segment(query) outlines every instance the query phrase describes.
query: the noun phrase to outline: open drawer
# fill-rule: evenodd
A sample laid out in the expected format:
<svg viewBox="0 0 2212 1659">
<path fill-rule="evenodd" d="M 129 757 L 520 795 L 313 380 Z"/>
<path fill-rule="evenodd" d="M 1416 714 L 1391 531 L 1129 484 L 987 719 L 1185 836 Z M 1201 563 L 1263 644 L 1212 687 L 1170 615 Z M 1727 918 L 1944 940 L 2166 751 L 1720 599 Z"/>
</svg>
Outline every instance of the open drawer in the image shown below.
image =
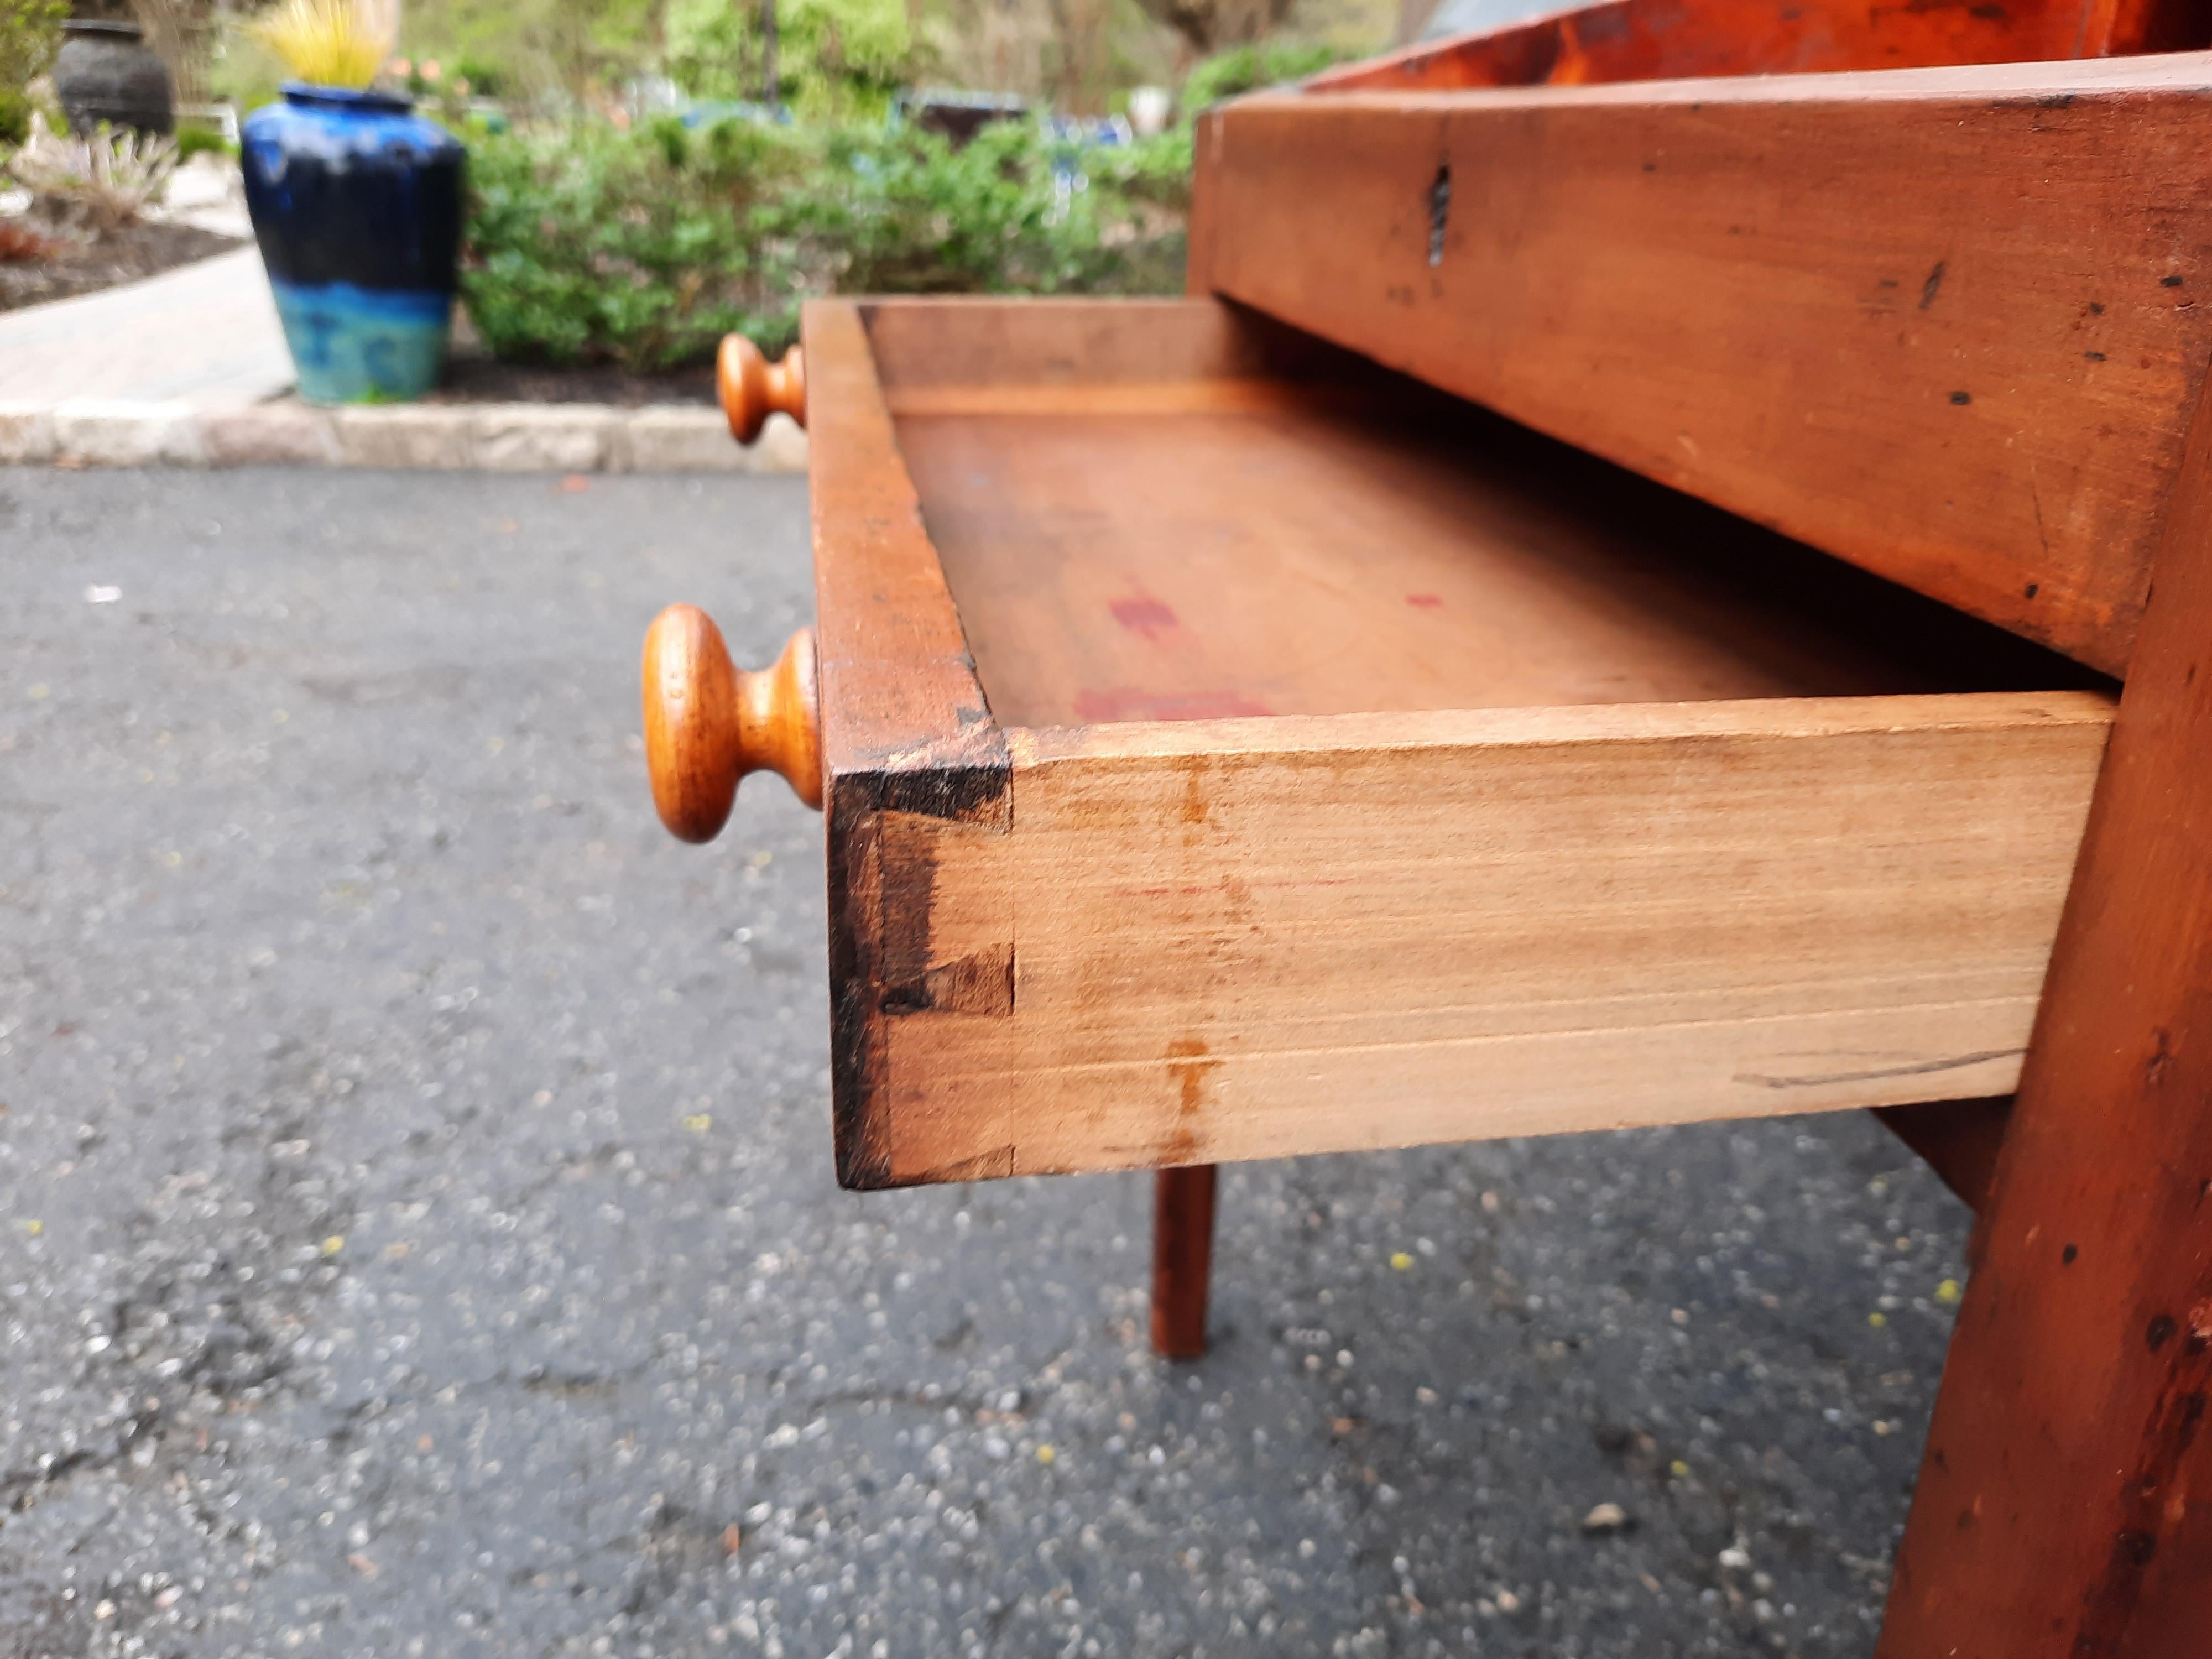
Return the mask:
<svg viewBox="0 0 2212 1659">
<path fill-rule="evenodd" d="M 836 1127 L 840 1180 L 860 1187 L 1240 1158 L 2002 1094 L 2016 1079 L 2113 708 L 2104 683 L 2063 659 L 1254 316 L 1214 302 L 914 301 L 811 304 L 803 330 L 818 599 L 819 762 L 827 808 Z"/>
</svg>

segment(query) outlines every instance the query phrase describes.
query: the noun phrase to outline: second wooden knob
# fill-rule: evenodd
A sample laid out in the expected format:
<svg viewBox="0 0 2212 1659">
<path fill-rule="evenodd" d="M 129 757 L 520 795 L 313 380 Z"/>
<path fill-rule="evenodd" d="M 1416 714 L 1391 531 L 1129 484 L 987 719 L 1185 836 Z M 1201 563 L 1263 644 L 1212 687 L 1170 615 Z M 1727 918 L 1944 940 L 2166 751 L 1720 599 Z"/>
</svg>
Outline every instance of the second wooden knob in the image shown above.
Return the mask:
<svg viewBox="0 0 2212 1659">
<path fill-rule="evenodd" d="M 799 346 L 793 345 L 780 362 L 771 364 L 750 338 L 734 332 L 724 337 L 717 356 L 717 392 L 732 434 L 743 445 L 756 441 L 770 413 L 784 412 L 803 427 L 805 423 L 805 389 L 803 356 Z"/>
</svg>

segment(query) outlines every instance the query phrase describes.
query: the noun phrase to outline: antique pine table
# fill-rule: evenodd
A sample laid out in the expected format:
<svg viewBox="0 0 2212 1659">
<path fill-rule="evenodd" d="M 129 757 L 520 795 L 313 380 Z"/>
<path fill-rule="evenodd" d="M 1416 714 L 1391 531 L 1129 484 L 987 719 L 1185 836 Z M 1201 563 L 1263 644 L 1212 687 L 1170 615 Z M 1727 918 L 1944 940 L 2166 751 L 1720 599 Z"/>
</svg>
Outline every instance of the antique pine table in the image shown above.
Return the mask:
<svg viewBox="0 0 2212 1659">
<path fill-rule="evenodd" d="M 1127 1167 L 1159 1170 L 1154 1340 L 1171 1355 L 1200 1351 L 1216 1162 L 1504 1135 L 1874 1107 L 1978 1211 L 1974 1255 L 1879 1648 L 1883 1656 L 2212 1654 L 2212 8 L 2100 0 L 1869 9 L 1826 0 L 1618 0 L 1244 98 L 1199 118 L 1189 298 L 1168 301 L 819 301 L 784 364 L 726 347 L 724 400 L 741 438 L 781 407 L 810 429 L 818 618 L 768 672 L 738 673 L 702 612 L 672 606 L 647 637 L 645 716 L 657 804 L 678 835 L 711 837 L 743 772 L 770 768 L 826 813 L 837 1176 L 857 1188 Z"/>
</svg>

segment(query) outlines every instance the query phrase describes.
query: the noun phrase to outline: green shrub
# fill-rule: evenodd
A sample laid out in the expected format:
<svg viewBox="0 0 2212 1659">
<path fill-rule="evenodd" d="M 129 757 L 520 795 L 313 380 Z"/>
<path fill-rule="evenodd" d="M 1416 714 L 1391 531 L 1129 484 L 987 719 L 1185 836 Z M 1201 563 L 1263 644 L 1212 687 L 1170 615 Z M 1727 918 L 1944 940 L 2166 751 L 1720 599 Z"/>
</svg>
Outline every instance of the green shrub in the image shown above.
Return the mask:
<svg viewBox="0 0 2212 1659">
<path fill-rule="evenodd" d="M 469 94 L 476 97 L 497 99 L 507 90 L 507 76 L 502 67 L 480 58 L 464 57 L 452 67 L 451 74 L 455 80 L 466 82 Z"/>
<path fill-rule="evenodd" d="M 603 360 L 652 370 L 705 359 L 725 331 L 741 329 L 773 352 L 794 337 L 799 301 L 819 293 L 1174 292 L 1180 285 L 1182 234 L 1175 189 L 1161 181 L 1174 165 L 1173 137 L 1123 150 L 1060 150 L 1027 123 L 997 124 L 960 150 L 915 128 L 795 130 L 732 120 L 691 131 L 664 120 L 628 134 L 601 125 L 471 139 L 471 212 L 462 288 L 477 328 L 498 356 L 564 362 Z"/>
<path fill-rule="evenodd" d="M 0 0 L 0 89 L 21 93 L 33 80 L 49 68 L 61 43 L 61 26 L 69 15 L 68 0 Z"/>
<path fill-rule="evenodd" d="M 850 130 L 831 132 L 808 188 L 769 208 L 762 219 L 770 234 L 809 252 L 805 262 L 837 291 L 898 294 L 1091 291 L 1113 285 L 1125 257 L 1106 234 L 1120 204 L 1111 191 L 1066 185 L 1096 153 L 1058 149 L 1027 122 L 991 124 L 957 150 L 941 137 L 909 125 L 895 131 Z"/>
<path fill-rule="evenodd" d="M 881 116 L 913 70 L 914 46 L 905 0 L 777 0 L 777 102 L 787 103 L 810 118 L 836 120 Z M 669 0 L 665 14 L 666 71 L 689 94 L 705 99 L 761 99 L 764 64 L 758 5 L 745 0 Z"/>
<path fill-rule="evenodd" d="M 28 135 L 31 114 L 34 106 L 27 90 L 29 82 L 46 70 L 61 43 L 61 25 L 70 13 L 67 0 L 0 0 L 0 144 L 11 146 L 21 143 Z"/>
<path fill-rule="evenodd" d="M 804 163 L 799 146 L 780 129 L 729 121 L 692 133 L 666 120 L 629 134 L 601 124 L 472 138 L 470 167 L 471 206 L 462 287 L 472 319 L 491 350 L 504 358 L 568 363 L 604 358 L 645 370 L 672 367 L 708 356 L 722 333 L 738 328 L 773 338 L 790 307 L 748 226 L 766 192 L 790 182 Z"/>
<path fill-rule="evenodd" d="M 1271 40 L 1233 48 L 1206 58 L 1191 70 L 1182 88 L 1181 106 L 1187 117 L 1212 104 L 1252 90 L 1309 76 L 1343 59 L 1347 54 L 1334 46 L 1321 43 Z"/>
<path fill-rule="evenodd" d="M 0 88 L 0 149 L 9 148 L 21 144 L 28 136 L 33 104 L 27 94 L 19 89 Z"/>
<path fill-rule="evenodd" d="M 220 132 L 204 126 L 179 125 L 175 133 L 179 162 L 187 161 L 198 154 L 209 153 L 228 155 L 235 154 L 234 147 L 222 137 Z"/>
</svg>

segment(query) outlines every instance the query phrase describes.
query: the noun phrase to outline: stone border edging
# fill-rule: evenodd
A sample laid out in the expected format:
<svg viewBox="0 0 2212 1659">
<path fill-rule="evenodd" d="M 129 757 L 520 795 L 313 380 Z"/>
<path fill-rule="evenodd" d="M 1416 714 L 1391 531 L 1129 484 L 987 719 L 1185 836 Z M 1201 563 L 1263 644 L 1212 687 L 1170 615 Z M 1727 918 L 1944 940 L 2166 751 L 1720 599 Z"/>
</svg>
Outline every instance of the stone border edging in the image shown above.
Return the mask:
<svg viewBox="0 0 2212 1659">
<path fill-rule="evenodd" d="M 806 434 L 786 416 L 772 416 L 759 441 L 748 450 L 733 441 L 721 411 L 709 407 L 527 404 L 363 405 L 331 410 L 293 402 L 212 409 L 182 402 L 148 403 L 84 399 L 46 405 L 0 401 L 0 465 L 236 466 L 263 465 L 320 465 L 407 469 L 638 472 L 804 472 L 807 464 Z"/>
</svg>

